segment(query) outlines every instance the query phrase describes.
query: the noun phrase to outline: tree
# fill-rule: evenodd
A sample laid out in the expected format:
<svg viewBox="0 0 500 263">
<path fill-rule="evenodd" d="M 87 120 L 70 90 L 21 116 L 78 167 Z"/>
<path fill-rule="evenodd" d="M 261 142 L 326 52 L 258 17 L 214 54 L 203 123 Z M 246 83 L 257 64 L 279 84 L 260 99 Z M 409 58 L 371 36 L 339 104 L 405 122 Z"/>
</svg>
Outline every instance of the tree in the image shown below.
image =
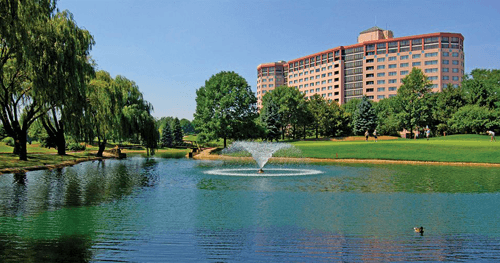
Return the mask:
<svg viewBox="0 0 500 263">
<path fill-rule="evenodd" d="M 172 147 L 173 143 L 173 138 L 172 131 L 170 125 L 169 126 L 168 124 L 163 127 L 161 140 L 162 146 L 163 147 Z"/>
<path fill-rule="evenodd" d="M 183 134 L 191 134 L 195 132 L 195 129 L 191 122 L 187 119 L 184 118 L 180 120 L 180 124 L 182 129 Z"/>
<path fill-rule="evenodd" d="M 285 132 L 288 126 L 292 128 L 292 134 L 295 138 L 297 134 L 297 126 L 302 125 L 306 125 L 309 120 L 307 113 L 308 113 L 307 104 L 303 94 L 296 87 L 280 86 L 270 92 L 266 93 L 263 97 L 263 104 L 264 108 L 269 101 L 273 101 L 279 108 L 278 112 L 280 116 L 280 122 L 279 124 L 283 140 L 285 137 Z"/>
<path fill-rule="evenodd" d="M 44 51 L 43 62 L 35 66 L 36 71 L 43 75 L 39 84 L 50 87 L 44 95 L 43 99 L 47 104 L 48 110 L 46 114 L 42 116 L 41 122 L 46 130 L 48 135 L 56 144 L 59 155 L 64 155 L 66 146 L 65 133 L 77 134 L 80 128 L 79 119 L 82 118 L 85 105 L 85 92 L 87 79 L 95 74 L 93 67 L 89 62 L 88 58 L 91 47 L 94 43 L 93 38 L 87 30 L 80 29 L 76 24 L 71 13 L 65 11 L 55 15 L 47 24 L 44 28 L 47 32 L 42 40 L 37 43 Z"/>
<path fill-rule="evenodd" d="M 181 126 L 180 122 L 178 118 L 175 118 L 173 122 L 173 143 L 178 146 L 179 146 L 183 144 L 183 135 Z"/>
<path fill-rule="evenodd" d="M 327 101 L 325 109 L 322 113 L 319 124 L 321 132 L 324 136 L 328 136 L 337 137 L 349 134 L 350 132 L 348 125 L 349 119 L 347 115 L 337 102 L 333 101 Z"/>
<path fill-rule="evenodd" d="M 205 82 L 205 85 L 196 91 L 196 109 L 193 122 L 196 129 L 200 131 L 200 139 L 209 140 L 223 138 L 225 148 L 227 144 L 227 139 L 242 139 L 248 137 L 251 132 L 251 127 L 255 126 L 254 120 L 257 116 L 256 98 L 246 80 L 234 72 L 229 72 L 223 71 L 213 76 Z"/>
<path fill-rule="evenodd" d="M 452 130 L 452 131 L 462 133 L 479 133 L 487 131 L 485 130 L 495 129 L 500 126 L 498 120 L 498 114 L 495 110 L 489 109 L 486 107 L 482 107 L 478 105 L 467 105 L 462 107 L 455 113 L 453 115 L 448 122 L 448 124 Z"/>
<path fill-rule="evenodd" d="M 315 94 L 309 98 L 307 105 L 308 105 L 308 109 L 312 116 L 312 124 L 314 128 L 315 132 L 316 139 L 318 139 L 320 127 L 320 125 L 325 117 L 327 105 L 327 101 L 318 94 Z"/>
<path fill-rule="evenodd" d="M 419 126 L 425 125 L 430 115 L 429 109 L 425 101 L 426 95 L 430 92 L 432 84 L 423 73 L 421 69 L 413 68 L 409 75 L 408 75 L 403 79 L 403 83 L 397 91 L 396 101 L 397 113 L 396 117 L 400 127 L 410 131 L 411 136 L 413 136 L 413 131 Z"/>
<path fill-rule="evenodd" d="M 279 108 L 274 101 L 271 100 L 266 103 L 263 108 L 260 115 L 260 120 L 264 127 L 265 138 L 271 141 L 275 140 L 278 141 L 281 135 L 281 130 L 280 132 L 281 125 L 281 121 L 279 112 Z"/>
<path fill-rule="evenodd" d="M 357 109 L 357 105 L 361 102 L 361 99 L 356 98 L 349 100 L 349 101 L 341 106 L 345 113 L 345 114 L 348 119 L 348 129 L 350 134 L 352 133 L 353 129 L 353 120 L 354 114 Z"/>
<path fill-rule="evenodd" d="M 363 96 L 360 103 L 358 104 L 353 116 L 353 130 L 354 134 L 358 134 L 359 135 L 363 134 L 366 130 L 371 131 L 375 129 L 377 125 L 377 116 L 374 108 L 371 101 L 369 101 L 367 97 Z"/>
<path fill-rule="evenodd" d="M 390 98 L 383 99 L 378 102 L 374 104 L 375 111 L 377 112 L 377 130 L 378 134 L 393 135 L 398 135 L 399 130 L 398 126 L 398 122 L 396 118 L 395 103 L 396 101 L 394 97 Z"/>
<path fill-rule="evenodd" d="M 98 71 L 95 78 L 91 80 L 87 88 L 87 99 L 88 103 L 85 111 L 86 115 L 86 119 L 92 132 L 98 139 L 99 148 L 97 156 L 101 156 L 105 148 L 107 141 L 111 139 L 115 140 L 136 139 L 141 139 L 148 149 L 154 149 L 159 136 L 157 130 L 154 119 L 151 115 L 152 105 L 143 99 L 143 96 L 135 82 L 129 80 L 122 76 L 117 76 L 114 80 L 106 71 Z"/>
<path fill-rule="evenodd" d="M 44 60 L 45 47 L 40 48 L 39 43 L 47 37 L 45 27 L 55 9 L 55 1 L 45 0 L 28 0 L 24 1 L 12 0 L 4 0 L 0 5 L 0 104 L 0 119 L 7 134 L 15 140 L 14 152 L 19 154 L 19 160 L 27 160 L 26 138 L 28 129 L 33 122 L 46 112 L 47 101 L 44 101 L 44 96 L 53 88 L 43 85 L 43 72 L 36 71 L 36 67 Z"/>
<path fill-rule="evenodd" d="M 435 127 L 438 134 L 449 131 L 447 123 L 456 112 L 462 107 L 466 105 L 466 103 L 463 88 L 459 86 L 455 88 L 449 83 L 447 87 L 443 88 L 442 92 L 436 93 L 429 97 L 429 99 L 427 103 L 432 112 L 432 118 L 433 122 L 432 126 Z"/>
</svg>

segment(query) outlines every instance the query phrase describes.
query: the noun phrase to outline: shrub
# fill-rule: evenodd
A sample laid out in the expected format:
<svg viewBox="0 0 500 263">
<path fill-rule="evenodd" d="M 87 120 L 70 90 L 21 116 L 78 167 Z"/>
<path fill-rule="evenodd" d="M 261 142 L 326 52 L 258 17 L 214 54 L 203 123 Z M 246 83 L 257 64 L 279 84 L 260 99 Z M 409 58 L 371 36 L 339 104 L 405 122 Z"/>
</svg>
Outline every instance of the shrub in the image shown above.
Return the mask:
<svg viewBox="0 0 500 263">
<path fill-rule="evenodd" d="M 67 147 L 68 150 L 73 151 L 82 151 L 86 149 L 86 148 L 85 144 L 75 143 L 69 143 Z"/>
<path fill-rule="evenodd" d="M 3 142 L 7 145 L 13 147 L 14 147 L 15 143 L 13 138 L 11 137 L 7 137 L 3 139 L 2 138 L 2 142 Z"/>
</svg>

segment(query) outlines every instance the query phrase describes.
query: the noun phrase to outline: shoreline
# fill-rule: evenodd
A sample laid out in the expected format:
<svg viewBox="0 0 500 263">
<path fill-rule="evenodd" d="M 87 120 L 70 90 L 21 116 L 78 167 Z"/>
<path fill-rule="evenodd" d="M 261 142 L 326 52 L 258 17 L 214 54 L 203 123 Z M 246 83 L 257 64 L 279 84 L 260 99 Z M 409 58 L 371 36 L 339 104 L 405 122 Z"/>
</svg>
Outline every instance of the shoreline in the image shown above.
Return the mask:
<svg viewBox="0 0 500 263">
<path fill-rule="evenodd" d="M 481 163 L 459 162 L 426 161 L 402 160 L 371 159 L 341 159 L 319 158 L 313 158 L 307 157 L 303 158 L 289 157 L 271 157 L 268 161 L 273 161 L 281 163 L 291 163 L 295 162 L 312 163 L 355 163 L 378 164 L 399 164 L 422 165 L 430 165 L 453 166 L 464 166 L 487 167 L 500 167 L 500 163 Z M 193 159 L 204 160 L 245 160 L 250 161 L 254 159 L 251 157 L 235 157 L 219 155 L 213 155 L 209 154 L 216 148 L 211 148 L 201 152 L 200 154 L 193 156 Z"/>
<path fill-rule="evenodd" d="M 344 163 L 379 164 L 392 164 L 427 165 L 456 166 L 492 167 L 500 167 L 500 163 L 481 163 L 459 162 L 424 161 L 400 160 L 368 159 L 341 159 L 319 158 L 313 158 L 307 157 L 303 158 L 291 157 L 271 157 L 268 161 L 282 163 Z M 31 166 L 19 168 L 6 168 L 0 169 L 0 175 L 14 173 L 25 173 L 30 171 L 43 170 L 49 170 L 71 166 L 84 162 L 115 158 L 114 156 L 96 157 L 94 156 L 71 161 L 65 161 L 57 164 L 49 165 L 45 165 Z M 210 154 L 215 148 L 209 148 L 196 155 L 192 156 L 194 160 L 211 160 L 234 161 L 242 160 L 249 161 L 253 161 L 253 157 L 236 157 L 220 155 L 214 155 Z"/>
</svg>

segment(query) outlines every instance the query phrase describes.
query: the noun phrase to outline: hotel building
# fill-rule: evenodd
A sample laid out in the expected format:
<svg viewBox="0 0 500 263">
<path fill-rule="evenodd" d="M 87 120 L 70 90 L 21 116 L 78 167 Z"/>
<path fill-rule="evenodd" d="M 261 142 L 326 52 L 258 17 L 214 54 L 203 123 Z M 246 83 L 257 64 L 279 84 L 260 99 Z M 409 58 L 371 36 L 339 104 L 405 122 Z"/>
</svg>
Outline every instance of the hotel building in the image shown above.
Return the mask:
<svg viewBox="0 0 500 263">
<path fill-rule="evenodd" d="M 354 98 L 360 98 L 364 95 L 375 101 L 395 96 L 398 88 L 402 85 L 402 79 L 409 74 L 413 67 L 420 68 L 432 83 L 432 92 L 440 92 L 448 83 L 458 87 L 464 74 L 464 58 L 463 45 L 464 37 L 458 33 L 435 33 L 395 38 L 391 30 L 383 30 L 377 27 L 373 27 L 360 33 L 357 44 L 342 46 L 287 61 L 260 64 L 257 68 L 257 90 L 258 106 L 262 108 L 262 96 L 276 87 L 281 85 L 296 86 L 308 98 L 314 94 L 318 94 L 327 99 L 337 101 L 340 105 Z"/>
</svg>

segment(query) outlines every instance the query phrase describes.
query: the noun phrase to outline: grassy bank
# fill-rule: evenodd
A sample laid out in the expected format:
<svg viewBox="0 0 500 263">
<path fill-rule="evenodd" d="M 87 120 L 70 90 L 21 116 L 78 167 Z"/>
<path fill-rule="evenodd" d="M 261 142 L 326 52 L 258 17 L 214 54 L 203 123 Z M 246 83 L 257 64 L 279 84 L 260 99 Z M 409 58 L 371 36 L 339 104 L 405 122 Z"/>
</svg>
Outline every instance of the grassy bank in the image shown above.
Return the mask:
<svg viewBox="0 0 500 263">
<path fill-rule="evenodd" d="M 2 143 L 0 143 L 0 172 L 10 172 L 9 169 L 30 170 L 38 167 L 45 166 L 72 165 L 70 164 L 88 160 L 94 158 L 98 148 L 94 146 L 87 146 L 86 151 L 73 152 L 67 151 L 67 154 L 63 156 L 57 155 L 57 150 L 53 148 L 50 149 L 42 147 L 37 143 L 27 145 L 28 159 L 27 161 L 20 161 L 18 155 L 12 154 L 13 148 Z M 156 157 L 167 158 L 182 158 L 186 156 L 190 150 L 188 149 L 160 149 L 156 151 Z M 123 150 L 122 152 L 130 156 L 146 156 L 146 149 L 140 150 Z M 111 144 L 107 150 L 114 148 Z"/>
<path fill-rule="evenodd" d="M 424 139 L 414 140 L 410 139 L 386 140 L 380 140 L 376 143 L 372 137 L 366 143 L 364 140 L 352 141 L 303 141 L 293 142 L 292 144 L 301 150 L 304 157 L 318 158 L 361 159 L 375 159 L 398 160 L 452 162 L 493 163 L 500 163 L 500 142 L 490 142 L 490 137 L 482 135 L 453 135 L 451 136 L 432 138 L 428 141 Z"/>
</svg>

